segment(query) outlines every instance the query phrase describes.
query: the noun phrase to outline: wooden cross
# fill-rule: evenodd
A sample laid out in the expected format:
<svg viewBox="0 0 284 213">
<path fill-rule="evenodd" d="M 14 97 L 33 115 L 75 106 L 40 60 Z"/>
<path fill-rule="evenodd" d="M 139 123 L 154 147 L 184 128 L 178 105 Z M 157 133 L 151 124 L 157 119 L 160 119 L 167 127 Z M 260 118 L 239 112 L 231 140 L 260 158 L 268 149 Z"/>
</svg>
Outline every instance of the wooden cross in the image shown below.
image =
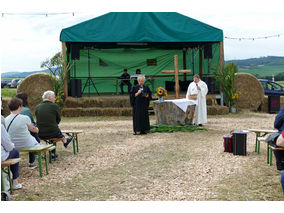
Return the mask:
<svg viewBox="0 0 284 213">
<path fill-rule="evenodd" d="M 176 94 L 176 98 L 179 98 L 179 81 L 178 74 L 181 73 L 189 73 L 192 71 L 190 70 L 178 70 L 178 56 L 176 55 L 174 55 L 174 61 L 175 69 L 173 70 L 164 70 L 160 72 L 165 73 L 174 73 L 175 75 L 175 82 Z"/>
</svg>

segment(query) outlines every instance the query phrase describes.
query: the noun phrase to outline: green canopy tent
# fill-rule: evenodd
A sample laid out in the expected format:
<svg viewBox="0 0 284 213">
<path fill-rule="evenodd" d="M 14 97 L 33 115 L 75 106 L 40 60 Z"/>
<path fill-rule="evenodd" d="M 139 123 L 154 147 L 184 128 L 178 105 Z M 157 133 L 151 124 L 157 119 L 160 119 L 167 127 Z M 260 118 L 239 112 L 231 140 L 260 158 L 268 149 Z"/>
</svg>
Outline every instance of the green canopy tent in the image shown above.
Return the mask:
<svg viewBox="0 0 284 213">
<path fill-rule="evenodd" d="M 102 92 L 114 92 L 115 90 L 113 79 L 119 77 L 122 73 L 124 68 L 128 68 L 128 73 L 135 74 L 136 69 L 141 69 L 141 73 L 147 76 L 153 76 L 155 80 L 155 87 L 164 86 L 166 81 L 172 81 L 174 77 L 162 74 L 162 70 L 174 69 L 174 55 L 178 55 L 178 59 L 179 69 L 189 69 L 193 71 L 188 74 L 183 74 L 179 76 L 180 81 L 184 82 L 191 79 L 194 74 L 200 74 L 203 78 L 209 75 L 218 66 L 223 69 L 223 31 L 211 26 L 178 13 L 170 12 L 112 12 L 61 30 L 60 39 L 62 43 L 62 52 L 65 60 L 72 65 L 69 74 L 69 79 L 76 78 L 82 79 L 82 85 L 86 85 L 87 81 L 90 76 L 95 83 L 95 89 L 90 83 L 88 86 L 93 93 L 96 89 Z M 65 92 L 67 95 L 67 84 L 66 82 Z"/>
</svg>

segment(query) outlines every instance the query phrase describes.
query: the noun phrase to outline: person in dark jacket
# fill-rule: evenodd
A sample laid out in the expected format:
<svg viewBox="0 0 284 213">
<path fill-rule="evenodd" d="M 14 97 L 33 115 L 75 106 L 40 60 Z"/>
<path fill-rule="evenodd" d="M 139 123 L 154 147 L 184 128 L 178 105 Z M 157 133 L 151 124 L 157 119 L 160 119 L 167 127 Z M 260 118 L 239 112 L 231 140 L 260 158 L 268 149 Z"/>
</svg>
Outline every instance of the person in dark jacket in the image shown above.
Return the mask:
<svg viewBox="0 0 284 213">
<path fill-rule="evenodd" d="M 277 115 L 274 122 L 274 128 L 278 129 L 279 133 L 281 133 L 284 129 L 284 106 L 283 106 Z"/>
<path fill-rule="evenodd" d="M 284 129 L 284 106 L 283 106 L 277 115 L 274 122 L 274 128 L 275 128 L 279 131 L 280 135 L 281 133 Z M 280 171 L 284 170 L 284 151 L 282 150 L 273 150 L 275 158 L 276 158 L 276 162 L 277 170 Z"/>
<path fill-rule="evenodd" d="M 67 139 L 65 137 L 62 133 L 58 126 L 61 120 L 61 115 L 59 106 L 55 103 L 56 100 L 55 95 L 53 91 L 45 91 L 42 97 L 43 98 L 43 102 L 36 106 L 35 112 L 37 125 L 39 129 L 39 137 L 42 139 L 58 138 L 62 138 L 62 142 L 64 143 L 64 147 L 67 148 L 68 144 L 72 141 L 73 138 L 71 137 Z"/>
<path fill-rule="evenodd" d="M 140 75 L 137 80 L 138 80 L 138 84 L 133 87 L 131 91 L 130 97 L 130 101 L 131 105 L 133 108 L 133 129 L 134 133 L 132 134 L 136 135 L 138 131 L 141 134 L 146 134 L 146 132 L 150 130 L 150 124 L 149 119 L 148 108 L 152 95 L 151 91 L 148 86 L 144 85 L 145 80 L 144 76 Z"/>
<path fill-rule="evenodd" d="M 124 71 L 122 75 L 120 77 L 121 80 L 122 78 L 120 86 L 121 90 L 121 94 L 124 94 L 123 86 L 126 85 L 128 86 L 128 92 L 129 94 L 131 90 L 131 86 L 132 86 L 130 82 L 130 76 L 127 72 L 127 69 L 124 69 Z"/>
</svg>

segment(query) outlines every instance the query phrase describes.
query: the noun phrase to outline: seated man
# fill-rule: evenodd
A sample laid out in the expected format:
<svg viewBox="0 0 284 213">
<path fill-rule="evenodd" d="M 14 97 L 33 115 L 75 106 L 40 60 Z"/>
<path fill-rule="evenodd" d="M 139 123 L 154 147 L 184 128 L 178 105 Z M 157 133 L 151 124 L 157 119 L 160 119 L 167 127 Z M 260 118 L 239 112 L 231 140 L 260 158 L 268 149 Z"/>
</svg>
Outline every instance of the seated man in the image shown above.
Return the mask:
<svg viewBox="0 0 284 213">
<path fill-rule="evenodd" d="M 67 139 L 64 136 L 58 126 L 61 120 L 60 108 L 59 107 L 55 102 L 56 100 L 55 95 L 53 91 L 45 91 L 42 97 L 43 101 L 43 102 L 36 106 L 35 114 L 36 116 L 37 125 L 39 129 L 39 137 L 42 139 L 58 138 L 62 138 L 62 142 L 64 143 L 64 147 L 67 148 L 68 144 L 72 141 L 73 138 L 71 137 Z M 54 154 L 55 150 L 53 150 Z M 57 156 L 52 156 L 55 157 Z"/>
<path fill-rule="evenodd" d="M 128 86 L 128 92 L 129 94 L 131 90 L 131 86 L 132 86 L 130 82 L 130 76 L 127 72 L 127 69 L 124 69 L 124 73 L 120 76 L 120 79 L 125 79 L 127 80 L 122 80 L 120 86 L 122 95 L 123 94 L 124 94 L 123 86 L 126 85 Z"/>
</svg>

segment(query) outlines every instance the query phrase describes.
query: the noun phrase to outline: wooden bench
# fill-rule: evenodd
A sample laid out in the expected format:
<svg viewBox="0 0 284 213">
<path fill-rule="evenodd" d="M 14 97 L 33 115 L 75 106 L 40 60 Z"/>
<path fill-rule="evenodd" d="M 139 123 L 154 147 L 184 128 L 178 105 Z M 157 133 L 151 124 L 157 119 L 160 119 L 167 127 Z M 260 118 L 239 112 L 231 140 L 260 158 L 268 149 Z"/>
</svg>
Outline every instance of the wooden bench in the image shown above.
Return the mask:
<svg viewBox="0 0 284 213">
<path fill-rule="evenodd" d="M 263 139 L 263 137 L 270 133 L 273 133 L 278 131 L 276 130 L 271 130 L 255 129 L 248 129 L 249 132 L 254 132 L 256 135 L 255 151 L 256 152 L 259 154 L 260 152 L 260 140 L 258 139 Z"/>
<path fill-rule="evenodd" d="M 284 150 L 284 147 L 277 147 L 270 145 L 268 145 L 268 155 L 269 159 L 268 163 L 271 167 L 272 165 L 272 150 Z"/>
<path fill-rule="evenodd" d="M 45 144 L 37 146 L 30 148 L 18 149 L 19 152 L 32 152 L 37 154 L 38 156 L 38 161 L 39 167 L 40 177 L 43 177 L 42 168 L 42 157 L 45 160 L 46 174 L 48 174 L 48 163 L 46 154 L 53 145 L 52 144 L 44 145 Z"/>
<path fill-rule="evenodd" d="M 1 192 L 4 188 L 4 182 L 3 173 L 7 173 L 8 174 L 10 189 L 12 195 L 13 192 L 13 184 L 11 174 L 10 170 L 11 172 L 10 166 L 19 162 L 20 162 L 20 158 L 11 158 L 13 159 L 8 159 L 4 161 L 1 161 Z M 7 170 L 4 169 L 7 168 Z"/>
<path fill-rule="evenodd" d="M 70 137 L 72 136 L 73 137 L 72 141 L 73 147 L 73 152 L 74 154 L 78 153 L 79 149 L 78 140 L 78 134 L 83 133 L 83 130 L 62 130 L 61 132 L 64 134 L 68 135 Z M 41 139 L 41 141 L 44 141 L 49 144 L 54 144 L 54 145 L 58 142 L 63 142 L 62 139 L 63 138 L 51 138 L 49 139 Z"/>
<path fill-rule="evenodd" d="M 62 133 L 67 134 L 69 136 L 73 136 L 73 153 L 75 154 L 79 152 L 78 138 L 78 134 L 83 133 L 83 130 L 62 130 Z"/>
</svg>

